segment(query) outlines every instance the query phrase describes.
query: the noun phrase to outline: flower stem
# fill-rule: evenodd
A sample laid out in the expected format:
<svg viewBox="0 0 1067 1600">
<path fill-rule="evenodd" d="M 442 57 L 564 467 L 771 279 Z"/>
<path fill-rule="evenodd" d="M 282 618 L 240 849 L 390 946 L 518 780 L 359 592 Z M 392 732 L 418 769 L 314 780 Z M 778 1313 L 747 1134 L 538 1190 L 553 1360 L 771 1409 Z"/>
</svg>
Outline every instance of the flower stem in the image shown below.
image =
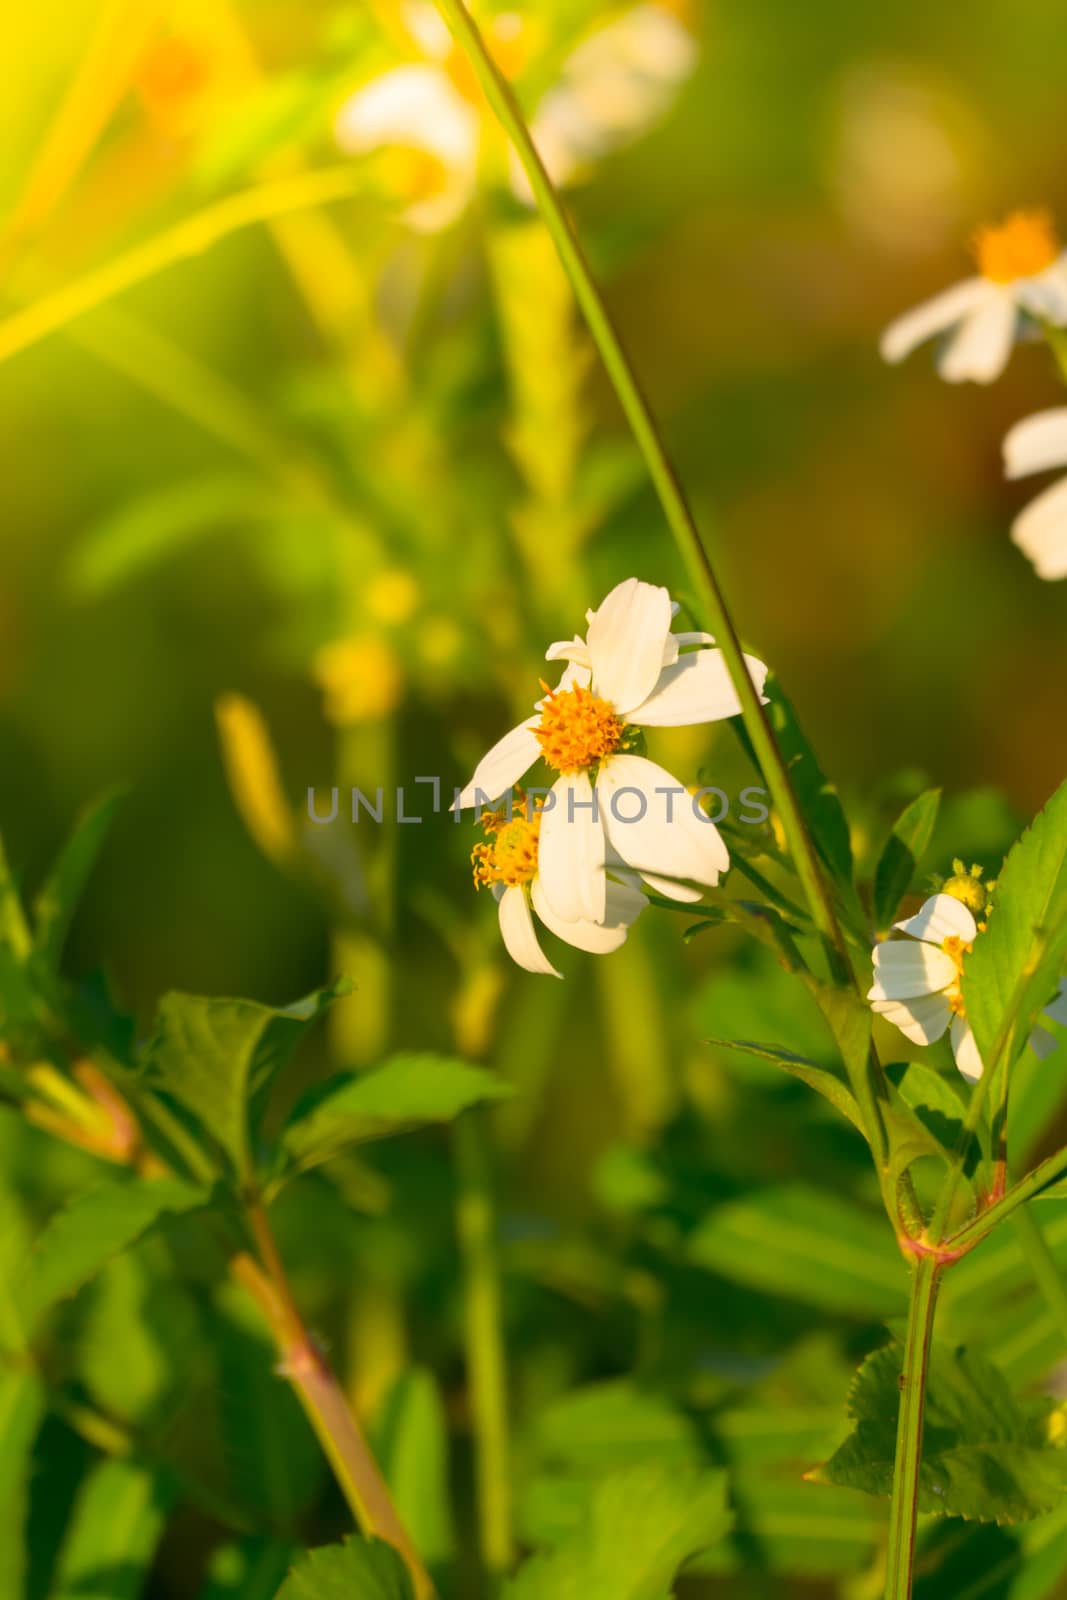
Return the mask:
<svg viewBox="0 0 1067 1600">
<path fill-rule="evenodd" d="M 476 1110 L 457 1119 L 452 1137 L 458 1178 L 457 1228 L 464 1269 L 465 1345 L 473 1424 L 481 1554 L 492 1585 L 509 1569 L 514 1557 L 510 1485 L 510 1454 L 505 1353 L 501 1327 L 501 1293 L 495 1241 L 491 1164 L 486 1118 Z"/>
<path fill-rule="evenodd" d="M 983 1239 L 1005 1218 L 1011 1215 L 1021 1206 L 1067 1176 L 1067 1148 L 1058 1151 L 1041 1163 L 1021 1181 L 1008 1190 L 1000 1200 L 977 1215 L 972 1221 L 952 1235 L 946 1242 L 954 1251 L 971 1249 Z"/>
<path fill-rule="evenodd" d="M 843 981 L 848 968 L 844 941 L 826 881 L 794 793 L 790 777 L 759 696 L 746 670 L 739 637 L 698 529 L 647 402 L 594 279 L 576 233 L 536 149 L 522 113 L 508 85 L 495 64 L 463 0 L 438 0 L 439 9 L 472 67 L 491 106 L 515 148 L 642 455 L 689 576 L 716 636 L 740 701 L 745 725 L 776 805 L 815 924 L 826 941 L 837 974 Z"/>
<path fill-rule="evenodd" d="M 926 1379 L 940 1266 L 931 1256 L 919 1259 L 913 1272 L 900 1395 L 886 1569 L 885 1600 L 910 1600 L 912 1583 Z"/>
<path fill-rule="evenodd" d="M 289 1379 L 363 1533 L 392 1544 L 407 1563 L 417 1600 L 432 1600 L 434 1587 L 398 1515 L 388 1489 L 341 1386 L 302 1321 L 263 1204 L 253 1199 L 246 1210 L 260 1260 L 257 1264 L 247 1253 L 237 1256 L 230 1265 L 234 1275 L 255 1298 L 271 1328 L 279 1350 L 281 1372 Z"/>
</svg>

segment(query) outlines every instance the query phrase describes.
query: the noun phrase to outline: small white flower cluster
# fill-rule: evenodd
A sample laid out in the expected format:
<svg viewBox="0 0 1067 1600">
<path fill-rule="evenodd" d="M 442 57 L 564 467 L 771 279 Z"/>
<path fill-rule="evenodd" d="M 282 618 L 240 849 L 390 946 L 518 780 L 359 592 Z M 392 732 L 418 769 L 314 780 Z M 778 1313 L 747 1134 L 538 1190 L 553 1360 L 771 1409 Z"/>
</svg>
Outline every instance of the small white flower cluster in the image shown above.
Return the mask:
<svg viewBox="0 0 1067 1600">
<path fill-rule="evenodd" d="M 433 233 L 447 227 L 465 212 L 475 196 L 483 126 L 482 98 L 473 75 L 436 10 L 418 0 L 399 9 L 419 60 L 379 73 L 346 98 L 335 116 L 334 135 L 341 150 L 356 156 L 391 147 L 414 157 L 396 185 L 407 194 L 405 220 L 416 231 Z M 599 159 L 637 138 L 667 112 L 680 84 L 691 74 L 697 58 L 696 41 L 666 0 L 645 0 L 588 34 L 563 61 L 556 81 L 542 96 L 529 122 L 534 142 L 554 184 L 567 186 L 583 177 Z M 537 26 L 517 13 L 497 13 L 484 25 L 486 43 L 506 78 L 520 76 L 532 52 L 531 37 Z M 534 201 L 523 168 L 513 156 L 509 178 L 514 195 L 526 205 Z"/>
<path fill-rule="evenodd" d="M 620 946 L 646 902 L 646 889 L 680 902 L 695 901 L 729 869 L 729 852 L 714 822 L 689 800 L 685 787 L 664 768 L 633 751 L 640 728 L 705 724 L 737 715 L 742 710 L 722 654 L 707 633 L 672 631 L 677 609 L 666 589 L 631 578 L 617 585 L 595 611 L 587 611 L 587 634 L 550 645 L 545 660 L 568 662 L 557 685 L 535 704 L 532 715 L 502 737 L 483 757 L 452 809 L 478 808 L 508 795 L 539 759 L 558 775 L 536 805 L 521 795 L 504 809 L 482 812 L 487 839 L 473 851 L 475 882 L 490 888 L 498 902 L 501 933 L 513 960 L 529 971 L 561 976 L 540 948 L 530 908 L 553 933 L 578 948 L 603 954 Z M 756 691 L 762 694 L 768 668 L 753 656 L 744 657 Z"/>
<path fill-rule="evenodd" d="M 946 335 L 937 363 L 945 381 L 990 383 L 1002 374 L 1016 339 L 1036 325 L 1067 329 L 1067 257 L 1045 212 L 1017 212 L 1000 225 L 980 230 L 973 243 L 980 271 L 895 320 L 882 336 L 881 349 L 886 361 L 897 362 L 930 337 Z M 1065 477 L 1038 495 L 1013 522 L 1012 538 L 1044 580 L 1067 578 L 1067 481 Z M 1015 425 L 1004 441 L 1005 471 L 1011 479 L 1067 465 L 1067 406 L 1041 412 Z"/>
</svg>

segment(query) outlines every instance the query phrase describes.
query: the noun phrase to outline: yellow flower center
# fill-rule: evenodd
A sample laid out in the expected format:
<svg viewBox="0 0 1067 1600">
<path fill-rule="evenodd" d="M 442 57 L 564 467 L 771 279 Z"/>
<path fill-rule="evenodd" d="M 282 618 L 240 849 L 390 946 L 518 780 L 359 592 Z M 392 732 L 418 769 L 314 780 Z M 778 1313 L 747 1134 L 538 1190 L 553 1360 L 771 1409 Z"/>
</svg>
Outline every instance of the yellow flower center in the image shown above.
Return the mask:
<svg viewBox="0 0 1067 1600">
<path fill-rule="evenodd" d="M 550 766 L 563 773 L 579 772 L 597 764 L 619 749 L 623 743 L 625 726 L 610 704 L 580 685 L 567 690 L 547 691 L 542 707 L 540 722 L 534 731 L 545 760 Z"/>
<path fill-rule="evenodd" d="M 1015 211 L 1003 223 L 980 228 L 974 236 L 973 251 L 982 276 L 995 283 L 1004 284 L 1036 275 L 1052 265 L 1060 253 L 1060 246 L 1048 212 L 1043 210 Z"/>
<path fill-rule="evenodd" d="M 536 874 L 542 809 L 540 801 L 529 814 L 521 791 L 516 794 L 510 819 L 505 810 L 482 812 L 481 825 L 489 837 L 474 847 L 471 857 L 476 888 L 500 883 L 510 887 L 528 884 Z"/>
<path fill-rule="evenodd" d="M 966 1015 L 960 980 L 963 969 L 963 957 L 973 949 L 973 943 L 965 941 L 958 936 L 949 936 L 943 941 L 942 948 L 955 964 L 957 971 L 957 977 L 946 992 L 950 1008 L 954 1015 L 962 1017 Z"/>
</svg>

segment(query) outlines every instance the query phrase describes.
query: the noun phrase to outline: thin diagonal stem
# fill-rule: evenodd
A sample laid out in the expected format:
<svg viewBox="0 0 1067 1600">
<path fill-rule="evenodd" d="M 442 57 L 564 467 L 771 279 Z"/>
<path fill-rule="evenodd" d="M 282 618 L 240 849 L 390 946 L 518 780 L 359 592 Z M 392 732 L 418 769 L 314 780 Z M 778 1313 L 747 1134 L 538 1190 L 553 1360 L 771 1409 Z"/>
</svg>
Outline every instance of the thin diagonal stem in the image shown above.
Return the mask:
<svg viewBox="0 0 1067 1600">
<path fill-rule="evenodd" d="M 885 1600 L 910 1600 L 912 1585 L 926 1380 L 940 1267 L 932 1257 L 919 1259 L 913 1273 L 900 1396 L 886 1568 Z"/>
<path fill-rule="evenodd" d="M 798 803 L 787 768 L 758 693 L 748 673 L 738 633 L 703 541 L 646 399 L 588 265 L 580 241 L 538 153 L 516 98 L 495 64 L 463 0 L 438 0 L 439 9 L 471 64 L 488 101 L 515 148 L 642 455 L 699 602 L 715 634 L 739 699 L 744 722 L 782 823 L 796 869 L 815 924 L 825 943 L 836 983 L 851 984 L 846 944 L 821 865 Z M 881 1075 L 854 1074 L 854 1086 L 875 1151 L 884 1152 L 885 1139 L 881 1111 Z"/>
</svg>

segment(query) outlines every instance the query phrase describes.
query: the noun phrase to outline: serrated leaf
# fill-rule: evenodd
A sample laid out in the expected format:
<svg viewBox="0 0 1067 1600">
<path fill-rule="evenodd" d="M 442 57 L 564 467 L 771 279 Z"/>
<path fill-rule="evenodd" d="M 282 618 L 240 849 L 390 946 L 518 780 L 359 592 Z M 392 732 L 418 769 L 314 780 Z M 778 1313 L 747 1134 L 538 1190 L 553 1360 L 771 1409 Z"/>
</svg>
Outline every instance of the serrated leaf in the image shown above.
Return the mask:
<svg viewBox="0 0 1067 1600">
<path fill-rule="evenodd" d="M 1000 875 L 988 929 L 976 939 L 972 953 L 963 961 L 962 990 L 967 1012 L 987 1073 L 1002 1063 L 1009 1067 L 1026 1043 L 1036 1016 L 1056 991 L 1067 952 L 1067 783 L 1062 785 L 1009 853 Z"/>
<path fill-rule="evenodd" d="M 1050 1447 L 1044 1427 L 1047 1406 L 1024 1406 L 1015 1400 L 1000 1371 L 976 1351 L 934 1344 L 929 1365 L 922 1458 L 920 1463 L 918 1503 L 921 1512 L 1001 1523 L 1030 1519 L 1060 1504 L 1067 1489 L 1067 1451 Z M 856 1428 L 827 1464 L 812 1475 L 818 1480 L 886 1495 L 892 1487 L 902 1362 L 901 1346 L 893 1344 L 876 1351 L 861 1367 L 849 1396 L 849 1411 Z"/>
<path fill-rule="evenodd" d="M 913 885 L 920 865 L 929 847 L 935 829 L 941 801 L 941 789 L 932 789 L 921 794 L 906 807 L 894 824 L 875 871 L 872 903 L 876 929 L 883 930 L 889 926 L 904 896 Z"/>
<path fill-rule="evenodd" d="M 37 1238 L 17 1277 L 19 1307 L 30 1328 L 53 1306 L 76 1293 L 105 1263 L 140 1237 L 165 1213 L 179 1214 L 206 1204 L 207 1191 L 170 1179 L 133 1182 L 104 1182 L 79 1194 L 54 1215 Z"/>
<path fill-rule="evenodd" d="M 860 1131 L 864 1133 L 862 1118 L 854 1097 L 846 1084 L 831 1071 L 783 1047 L 746 1040 L 708 1038 L 707 1043 L 742 1051 L 769 1061 L 793 1077 L 805 1083 L 823 1096 Z"/>
<path fill-rule="evenodd" d="M 175 1494 L 170 1474 L 138 1462 L 119 1458 L 104 1461 L 93 1467 L 80 1488 L 60 1552 L 50 1600 L 138 1600 Z"/>
<path fill-rule="evenodd" d="M 448 1122 L 475 1104 L 510 1097 L 511 1085 L 492 1072 L 457 1059 L 428 1054 L 398 1055 L 370 1072 L 341 1075 L 305 1097 L 294 1109 L 283 1134 L 284 1149 L 301 1165 L 312 1165 L 353 1144 L 385 1136 L 428 1123 Z"/>
<path fill-rule="evenodd" d="M 781 1186 L 760 1191 L 714 1208 L 689 1238 L 689 1260 L 734 1282 L 836 1312 L 875 1319 L 903 1309 L 906 1285 L 902 1264 L 886 1221 L 852 1202 L 804 1186 Z"/>
<path fill-rule="evenodd" d="M 380 1541 L 370 1542 L 350 1537 L 344 1543 L 311 1551 L 297 1561 L 278 1594 L 277 1600 L 414 1600 L 410 1576 L 402 1559 L 390 1545 Z"/>
<path fill-rule="evenodd" d="M 726 1502 L 725 1473 L 702 1473 L 644 1465 L 612 1474 L 597 1483 L 580 1525 L 567 1535 L 557 1547 L 528 1561 L 504 1588 L 504 1600 L 665 1600 L 681 1567 L 726 1536 L 733 1521 Z"/>
<path fill-rule="evenodd" d="M 82 815 L 35 901 L 34 908 L 34 951 L 45 972 L 56 972 L 71 922 L 122 798 L 122 791 L 114 791 L 102 797 Z"/>
<path fill-rule="evenodd" d="M 253 1169 L 252 1141 L 265 1098 L 274 1078 L 313 1023 L 338 995 L 349 991 L 346 979 L 284 1008 L 273 1008 L 248 1000 L 204 997 L 171 992 L 160 1002 L 154 1034 L 146 1054 L 147 1076 L 196 1118 L 204 1134 L 220 1148 L 238 1179 L 248 1179 Z"/>
</svg>

